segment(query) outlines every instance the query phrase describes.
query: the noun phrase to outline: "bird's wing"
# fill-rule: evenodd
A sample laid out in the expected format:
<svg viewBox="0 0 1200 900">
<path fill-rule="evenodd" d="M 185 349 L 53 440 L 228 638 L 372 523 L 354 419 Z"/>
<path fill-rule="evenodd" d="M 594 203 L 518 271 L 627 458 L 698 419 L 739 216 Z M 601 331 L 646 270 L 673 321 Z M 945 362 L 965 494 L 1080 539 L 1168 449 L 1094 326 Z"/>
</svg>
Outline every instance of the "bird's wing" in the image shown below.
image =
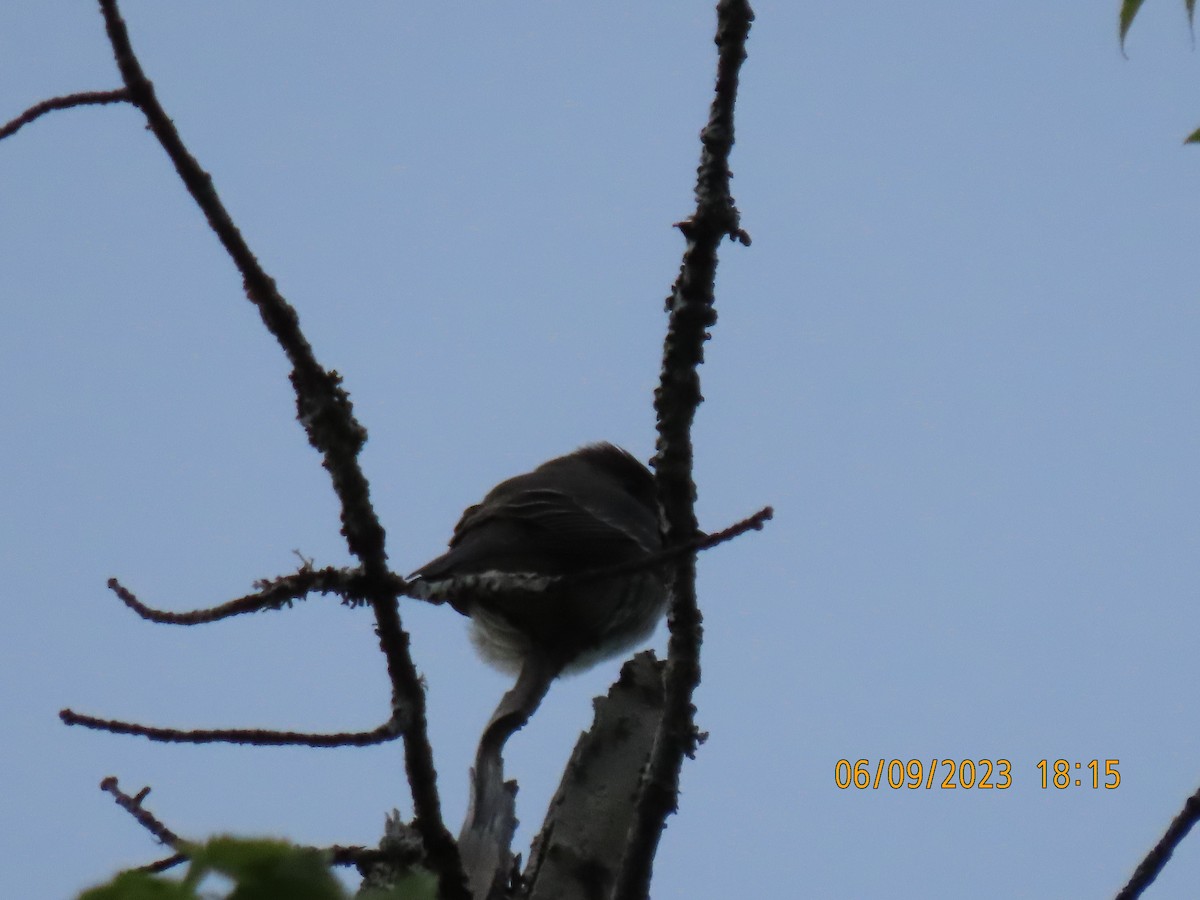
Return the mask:
<svg viewBox="0 0 1200 900">
<path fill-rule="evenodd" d="M 429 580 L 456 575 L 486 571 L 535 572 L 542 574 L 559 574 L 610 565 L 636 557 L 647 551 L 639 537 L 612 524 L 599 516 L 583 501 L 552 489 L 530 488 L 515 492 L 498 503 L 486 502 L 467 509 L 457 525 L 447 553 L 422 567 L 415 574 Z"/>
</svg>

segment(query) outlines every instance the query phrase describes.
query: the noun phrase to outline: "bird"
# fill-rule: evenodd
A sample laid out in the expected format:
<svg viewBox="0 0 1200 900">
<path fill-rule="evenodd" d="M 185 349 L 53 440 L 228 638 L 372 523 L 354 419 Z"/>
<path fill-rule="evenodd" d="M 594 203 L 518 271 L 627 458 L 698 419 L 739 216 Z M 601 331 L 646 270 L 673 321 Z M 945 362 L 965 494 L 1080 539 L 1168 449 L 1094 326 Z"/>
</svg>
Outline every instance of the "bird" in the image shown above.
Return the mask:
<svg viewBox="0 0 1200 900">
<path fill-rule="evenodd" d="M 663 530 L 652 473 L 630 453 L 610 443 L 594 443 L 543 463 L 530 472 L 503 481 L 463 513 L 453 531 L 448 551 L 417 569 L 410 578 L 423 596 L 440 597 L 472 621 L 471 638 L 482 659 L 505 672 L 516 673 L 532 656 L 554 671 L 580 671 L 626 650 L 647 638 L 663 614 L 668 594 L 662 573 L 652 569 L 557 587 L 552 580 L 642 560 L 663 550 Z"/>
<path fill-rule="evenodd" d="M 517 676 L 514 686 L 503 696 L 482 733 L 471 775 L 471 800 L 458 842 L 465 869 L 472 884 L 493 886 L 504 871 L 515 820 L 512 786 L 504 783 L 502 751 L 508 739 L 529 720 L 560 673 L 580 671 L 629 649 L 652 634 L 668 603 L 669 588 L 663 571 L 648 561 L 664 548 L 664 527 L 652 473 L 630 453 L 610 443 L 594 443 L 497 484 L 478 504 L 466 508 L 454 529 L 447 552 L 420 567 L 409 578 L 413 596 L 446 603 L 471 620 L 471 639 L 484 661 Z M 647 568 L 604 576 L 602 570 L 647 561 Z"/>
</svg>

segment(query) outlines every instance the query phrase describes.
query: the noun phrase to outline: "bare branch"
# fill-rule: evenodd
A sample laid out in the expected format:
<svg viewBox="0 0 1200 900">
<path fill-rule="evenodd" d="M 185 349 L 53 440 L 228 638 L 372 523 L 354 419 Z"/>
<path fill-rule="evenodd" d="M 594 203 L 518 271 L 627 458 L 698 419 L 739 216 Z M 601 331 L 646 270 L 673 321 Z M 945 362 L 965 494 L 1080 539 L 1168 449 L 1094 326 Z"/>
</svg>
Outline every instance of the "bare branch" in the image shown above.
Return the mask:
<svg viewBox="0 0 1200 900">
<path fill-rule="evenodd" d="M 139 866 L 133 870 L 148 874 L 157 874 L 171 869 L 188 861 L 189 857 L 181 853 L 176 853 L 154 862 Z"/>
<path fill-rule="evenodd" d="M 313 593 L 338 595 L 346 605 L 355 606 L 368 602 L 365 595 L 370 585 L 362 569 L 340 569 L 332 567 L 314 569 L 307 565 L 291 575 L 261 579 L 255 582 L 258 591 L 213 607 L 183 612 L 176 612 L 154 608 L 147 605 L 115 578 L 110 578 L 106 584 L 124 604 L 144 619 L 161 624 L 190 625 L 205 624 L 244 614 L 292 607 L 293 602 Z M 390 590 L 413 598 L 438 603 L 443 602 L 413 588 L 404 578 L 389 572 L 385 580 Z"/>
<path fill-rule="evenodd" d="M 773 507 L 767 506 L 750 516 L 720 531 L 698 537 L 638 560 L 564 577 L 559 580 L 572 584 L 622 576 L 642 571 L 710 549 L 753 530 L 761 530 L 765 523 L 774 517 Z"/>
<path fill-rule="evenodd" d="M 107 585 L 123 603 L 144 619 L 161 624 L 193 625 L 210 623 L 238 615 L 267 610 L 277 610 L 292 606 L 293 602 L 314 592 L 324 594 L 334 593 L 342 597 L 344 602 L 354 605 L 363 602 L 361 596 L 366 587 L 362 570 L 350 570 L 327 567 L 318 570 L 306 567 L 291 575 L 257 581 L 258 591 L 213 607 L 185 612 L 175 612 L 153 608 L 144 604 L 115 578 L 108 579 Z M 404 582 L 396 576 L 391 576 L 397 587 Z"/>
<path fill-rule="evenodd" d="M 99 784 L 102 790 L 111 794 L 119 805 L 124 809 L 161 843 L 174 848 L 181 842 L 179 836 L 143 807 L 142 803 L 151 790 L 146 786 L 135 796 L 131 796 L 120 790 L 117 778 L 109 775 Z"/>
<path fill-rule="evenodd" d="M 336 845 L 326 848 L 308 848 L 327 855 L 333 865 L 353 865 L 361 867 L 383 863 L 391 863 L 403 866 L 410 866 L 421 861 L 421 850 L 419 844 L 393 841 L 384 849 Z M 186 848 L 187 844 L 165 824 L 143 806 L 143 802 L 150 792 L 150 787 L 143 788 L 135 797 L 120 790 L 117 778 L 109 775 L 100 784 L 101 789 L 111 794 L 119 805 L 128 812 L 159 842 L 175 849 Z M 136 871 L 155 873 L 165 871 L 190 859 L 185 852 L 177 852 L 170 856 L 140 867 Z"/>
<path fill-rule="evenodd" d="M 1116 896 L 1116 900 L 1137 900 L 1158 876 L 1169 860 L 1176 849 L 1200 818 L 1200 790 L 1198 790 L 1185 801 L 1183 808 L 1170 824 L 1163 836 L 1138 866 L 1130 880 Z"/>
<path fill-rule="evenodd" d="M 516 684 L 503 696 L 481 736 L 472 773 L 472 788 L 468 810 L 458 841 L 462 860 L 475 900 L 491 900 L 502 895 L 514 866 L 511 842 L 516 829 L 515 802 L 516 782 L 505 782 L 502 751 L 507 740 L 525 725 L 543 700 L 560 667 L 536 655 L 531 655 L 523 662 Z"/>
<path fill-rule="evenodd" d="M 537 593 L 610 578 L 616 578 L 657 568 L 666 563 L 710 549 L 752 530 L 761 530 L 765 522 L 773 518 L 773 508 L 768 506 L 729 527 L 718 532 L 699 536 L 659 552 L 638 559 L 564 576 L 519 572 L 492 572 L 476 573 L 441 579 L 435 584 L 418 580 L 406 588 L 406 596 L 434 603 L 443 603 L 459 595 L 478 597 L 490 594 Z"/>
<path fill-rule="evenodd" d="M 649 757 L 663 705 L 663 665 L 651 651 L 642 651 L 624 664 L 619 679 L 609 689 L 606 696 L 595 699 L 593 725 L 579 737 L 538 836 L 534 839 L 524 877 L 527 900 L 547 900 L 608 896 L 617 875 L 635 808 L 630 799 L 636 795 L 642 769 Z"/>
<path fill-rule="evenodd" d="M 16 133 L 19 129 L 51 111 L 91 105 L 101 105 L 132 101 L 129 91 L 124 88 L 106 91 L 91 91 L 53 97 L 36 104 L 0 127 L 0 141 Z"/>
<path fill-rule="evenodd" d="M 385 818 L 383 835 L 379 843 L 379 856 L 372 857 L 369 850 L 348 860 L 356 864 L 362 879 L 359 890 L 361 896 L 373 891 L 390 892 L 413 871 L 415 862 L 424 863 L 424 852 L 421 837 L 409 824 L 402 821 L 399 812 L 394 809 Z M 336 847 L 332 849 L 335 864 L 341 862 Z"/>
<path fill-rule="evenodd" d="M 183 843 L 177 834 L 141 805 L 150 792 L 150 787 L 145 787 L 135 796 L 131 796 L 120 790 L 117 778 L 109 775 L 100 784 L 101 789 L 111 794 L 119 805 L 128 812 L 159 842 L 177 850 Z M 160 860 L 138 867 L 134 871 L 150 874 L 160 873 L 188 861 L 189 857 L 184 852 L 177 852 Z"/>
<path fill-rule="evenodd" d="M 247 296 L 258 308 L 265 325 L 283 349 L 293 367 L 291 377 L 297 396 L 299 419 L 314 447 L 324 455 L 342 506 L 343 531 L 352 552 L 367 564 L 380 564 L 385 558 L 383 529 L 370 507 L 368 486 L 354 458 L 367 436 L 364 428 L 355 420 L 348 394 L 340 387 L 340 375 L 321 368 L 299 326 L 299 315 L 280 294 L 273 279 L 263 269 L 221 201 L 211 179 L 187 149 L 175 127 L 158 100 L 152 83 L 147 79 L 132 48 L 115 0 L 99 0 L 114 56 L 131 99 L 145 114 L 148 126 L 172 162 L 180 178 L 243 277 Z"/>
<path fill-rule="evenodd" d="M 414 847 L 405 852 L 395 849 L 388 850 L 368 847 L 334 845 L 322 851 L 329 854 L 333 865 L 362 867 L 384 863 L 391 863 L 403 866 L 410 866 L 422 860 L 419 848 Z"/>
<path fill-rule="evenodd" d="M 368 746 L 386 742 L 403 735 L 403 723 L 394 719 L 370 731 L 327 734 L 268 730 L 264 729 L 202 729 L 186 730 L 142 725 L 127 721 L 103 719 L 77 713 L 69 709 L 62 709 L 59 718 L 68 726 L 77 725 L 96 730 L 139 736 L 162 742 L 187 743 L 230 743 L 265 746 L 301 745 L 314 747 Z"/>
<path fill-rule="evenodd" d="M 691 428 L 701 397 L 698 370 L 709 328 L 716 322 L 713 295 L 719 245 L 726 235 L 748 244 L 729 190 L 729 156 L 734 140 L 734 109 L 739 73 L 754 12 L 745 0 L 718 0 L 717 11 L 718 66 L 715 93 L 708 123 L 701 132 L 702 150 L 695 193 L 698 206 L 690 219 L 679 225 L 688 242 L 681 267 L 667 304 L 669 319 L 660 384 L 655 394 L 658 434 L 655 464 L 658 495 L 666 516 L 668 545 L 690 542 L 697 533 Z M 676 810 L 680 769 L 684 755 L 693 756 L 697 740 L 692 694 L 700 679 L 699 650 L 702 638 L 702 619 L 695 598 L 695 556 L 687 555 L 675 567 L 668 621 L 670 631 L 665 687 L 665 707 L 638 798 L 636 814 L 613 896 L 619 900 L 639 900 L 648 896 L 653 861 L 667 817 Z"/>
<path fill-rule="evenodd" d="M 342 389 L 338 373 L 321 368 L 299 326 L 298 315 L 277 290 L 274 280 L 262 268 L 217 195 L 211 179 L 187 149 L 159 101 L 134 52 L 116 0 L 98 0 L 114 56 L 130 98 L 145 114 L 149 128 L 174 164 L 177 173 L 243 277 L 246 294 L 292 364 L 291 380 L 296 393 L 298 417 L 311 443 L 322 455 L 341 505 L 342 532 L 351 551 L 361 560 L 368 588 L 365 594 L 375 613 L 381 648 L 386 657 L 395 711 L 403 710 L 408 724 L 404 736 L 406 770 L 413 797 L 416 828 L 424 841 L 431 868 L 438 873 L 440 896 L 457 900 L 468 896 L 456 846 L 443 821 L 432 752 L 428 739 L 424 691 L 408 650 L 408 637 L 401 627 L 396 594 L 388 573 L 384 530 L 371 505 L 368 484 L 356 458 L 367 436 L 364 427 L 355 419 L 349 395 Z"/>
</svg>

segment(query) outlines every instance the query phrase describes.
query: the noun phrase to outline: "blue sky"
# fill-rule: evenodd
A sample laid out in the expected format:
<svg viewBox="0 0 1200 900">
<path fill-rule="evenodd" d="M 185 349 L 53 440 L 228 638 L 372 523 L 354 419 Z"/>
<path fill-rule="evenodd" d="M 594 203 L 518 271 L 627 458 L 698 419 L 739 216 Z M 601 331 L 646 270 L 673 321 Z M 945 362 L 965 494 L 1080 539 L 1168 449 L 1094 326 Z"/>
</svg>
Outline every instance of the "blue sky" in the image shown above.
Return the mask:
<svg viewBox="0 0 1200 900">
<path fill-rule="evenodd" d="M 695 436 L 701 524 L 717 529 L 770 502 L 778 515 L 766 530 L 704 555 L 698 568 L 707 629 L 698 721 L 712 737 L 683 772 L 683 794 L 657 860 L 654 898 L 740 896 L 1052 898 L 1113 895 L 1200 780 L 1196 595 L 1200 581 L 1200 310 L 1197 306 L 1200 151 L 1180 143 L 1200 122 L 1197 66 L 1181 3 L 1146 3 L 1121 57 L 1113 2 L 759 3 L 739 100 L 734 191 L 754 246 L 725 248 Z M 387 685 L 367 614 L 316 598 L 290 611 L 188 630 L 148 625 L 123 609 L 103 587 L 115 575 L 150 604 L 182 610 L 217 603 L 297 564 L 293 549 L 323 565 L 347 563 L 330 486 L 293 417 L 285 362 L 240 291 L 239 279 L 132 109 L 60 112 L 0 144 L 2 465 L 0 561 L 8 579 L 0 650 L 7 792 L 0 811 L 8 894 L 60 898 L 159 852 L 95 785 L 113 773 L 181 834 L 273 834 L 312 844 L 375 842 L 387 809 L 410 813 L 398 746 L 329 751 L 167 746 L 62 727 L 59 707 L 182 727 L 370 728 L 387 716 Z M 304 325 L 322 363 L 341 372 L 371 438 L 363 457 L 396 570 L 407 571 L 440 552 L 459 513 L 497 481 L 590 440 L 609 439 L 649 458 L 665 296 L 673 277 L 713 75 L 712 13 L 707 4 L 167 4 L 124 2 L 133 40 L 164 104 Z M 53 94 L 118 85 L 98 13 L 89 3 L 21 0 L 0 6 L 0 119 Z M 472 657 L 463 622 L 449 609 L 403 608 L 429 692 L 431 729 L 448 821 L 461 821 L 473 742 L 507 682 Z M 509 746 L 524 841 L 536 830 L 572 743 L 619 664 L 557 684 L 541 713 Z M 833 769 L 839 759 L 1011 759 L 1009 790 L 838 790 Z M 1041 790 L 1036 762 L 1120 759 L 1119 789 Z M 1191 839 L 1147 897 L 1194 897 L 1200 844 Z"/>
</svg>

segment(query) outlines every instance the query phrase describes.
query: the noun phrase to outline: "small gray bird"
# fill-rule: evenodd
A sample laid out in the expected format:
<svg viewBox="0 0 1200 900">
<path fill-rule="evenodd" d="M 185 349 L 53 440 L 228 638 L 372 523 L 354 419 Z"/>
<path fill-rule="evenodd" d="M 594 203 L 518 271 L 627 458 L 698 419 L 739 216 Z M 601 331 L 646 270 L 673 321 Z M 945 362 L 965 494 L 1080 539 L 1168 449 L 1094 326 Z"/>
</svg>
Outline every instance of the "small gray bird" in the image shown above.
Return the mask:
<svg viewBox="0 0 1200 900">
<path fill-rule="evenodd" d="M 653 568 L 629 574 L 556 585 L 552 577 L 578 575 L 644 559 L 663 550 L 663 537 L 652 474 L 628 452 L 607 443 L 591 444 L 499 484 L 460 517 L 446 553 L 421 567 L 412 577 L 415 595 L 445 601 L 472 620 L 472 638 L 482 657 L 503 670 L 518 673 L 516 682 L 501 700 L 481 736 L 472 773 L 471 801 L 458 842 L 464 868 L 477 896 L 490 896 L 507 874 L 511 860 L 507 849 L 516 825 L 512 790 L 505 788 L 502 751 L 509 737 L 527 722 L 560 672 L 582 669 L 625 650 L 649 636 L 664 611 L 669 590 L 660 571 Z"/>
<path fill-rule="evenodd" d="M 420 592 L 445 598 L 456 610 L 472 619 L 472 639 L 483 658 L 504 671 L 516 672 L 533 656 L 554 676 L 564 670 L 580 670 L 620 653 L 648 637 L 664 612 L 668 592 L 660 572 L 652 570 L 560 587 L 536 588 L 547 576 L 568 576 L 643 559 L 662 550 L 663 539 L 652 473 L 630 453 L 607 442 L 586 446 L 496 485 L 479 504 L 466 509 L 455 528 L 448 552 L 419 568 L 413 577 Z"/>
</svg>

